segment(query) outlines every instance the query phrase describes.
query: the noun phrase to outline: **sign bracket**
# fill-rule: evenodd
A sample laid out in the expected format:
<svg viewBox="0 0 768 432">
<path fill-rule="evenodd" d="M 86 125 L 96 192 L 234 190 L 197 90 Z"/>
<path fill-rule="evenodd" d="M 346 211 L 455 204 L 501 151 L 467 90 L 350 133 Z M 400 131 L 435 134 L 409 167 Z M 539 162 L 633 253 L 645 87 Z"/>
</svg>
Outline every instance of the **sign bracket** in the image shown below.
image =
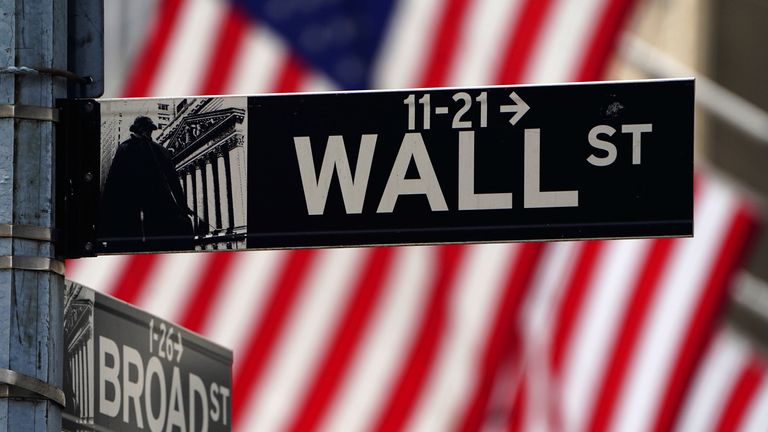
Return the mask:
<svg viewBox="0 0 768 432">
<path fill-rule="evenodd" d="M 25 105 L 2 104 L 0 107 L 0 118 L 7 118 L 33 120 L 52 122 L 59 122 L 59 113 L 57 109 L 45 107 Z"/>
<path fill-rule="evenodd" d="M 63 407 L 67 406 L 64 391 L 59 388 L 37 379 L 5 368 L 0 368 L 0 398 L 41 399 L 39 398 L 50 400 Z"/>
<path fill-rule="evenodd" d="M 93 100 L 61 99 L 57 104 L 62 119 L 57 128 L 56 169 L 58 173 L 56 181 L 57 194 L 56 198 L 57 214 L 58 250 L 68 258 L 95 256 L 96 228 L 96 215 L 93 210 L 98 208 L 98 194 L 100 182 L 100 112 L 99 103 Z"/>
<path fill-rule="evenodd" d="M 29 240 L 34 240 L 48 242 L 52 242 L 56 236 L 55 231 L 46 227 L 15 224 L 0 224 L 0 238 L 24 239 Z"/>
<path fill-rule="evenodd" d="M 64 263 L 61 261 L 45 257 L 29 256 L 0 256 L 0 269 L 12 269 L 38 271 L 52 272 L 60 275 L 64 275 L 65 271 Z"/>
</svg>

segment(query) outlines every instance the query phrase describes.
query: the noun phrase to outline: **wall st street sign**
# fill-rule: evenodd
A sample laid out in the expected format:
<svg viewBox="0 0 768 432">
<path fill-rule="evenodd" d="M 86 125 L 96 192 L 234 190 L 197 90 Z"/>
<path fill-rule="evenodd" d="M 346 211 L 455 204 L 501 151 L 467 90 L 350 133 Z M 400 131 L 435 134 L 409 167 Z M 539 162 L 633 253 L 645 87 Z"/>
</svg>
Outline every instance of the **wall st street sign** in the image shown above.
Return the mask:
<svg viewBox="0 0 768 432">
<path fill-rule="evenodd" d="M 191 332 L 118 300 L 73 282 L 66 281 L 64 332 L 65 368 L 64 390 L 66 397 L 66 407 L 63 414 L 63 427 L 71 431 L 211 431 L 231 431 L 231 376 L 232 352 L 210 342 Z"/>
<path fill-rule="evenodd" d="M 692 236 L 693 194 L 693 79 L 540 85 L 201 98 L 85 100 L 64 103 L 61 138 L 73 152 L 64 156 L 63 204 L 67 218 L 69 256 L 148 251 L 245 249 L 675 236 Z"/>
</svg>

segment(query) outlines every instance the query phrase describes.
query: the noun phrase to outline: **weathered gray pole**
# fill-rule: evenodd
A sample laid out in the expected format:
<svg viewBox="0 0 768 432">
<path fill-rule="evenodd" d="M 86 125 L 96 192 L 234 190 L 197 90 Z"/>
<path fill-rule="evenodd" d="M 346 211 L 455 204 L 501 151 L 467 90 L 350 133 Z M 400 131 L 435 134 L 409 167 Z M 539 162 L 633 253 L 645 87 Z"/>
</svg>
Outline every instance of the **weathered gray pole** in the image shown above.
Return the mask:
<svg viewBox="0 0 768 432">
<path fill-rule="evenodd" d="M 17 67 L 66 69 L 67 41 L 67 0 L 0 0 L 0 69 L 5 69 L 0 75 L 0 431 L 61 431 L 61 419 L 63 351 L 62 318 L 63 288 L 63 265 L 58 261 L 49 235 L 54 223 L 54 125 L 52 108 L 56 97 L 65 97 L 66 83 L 62 78 L 44 74 L 10 74 L 8 68 Z"/>
</svg>

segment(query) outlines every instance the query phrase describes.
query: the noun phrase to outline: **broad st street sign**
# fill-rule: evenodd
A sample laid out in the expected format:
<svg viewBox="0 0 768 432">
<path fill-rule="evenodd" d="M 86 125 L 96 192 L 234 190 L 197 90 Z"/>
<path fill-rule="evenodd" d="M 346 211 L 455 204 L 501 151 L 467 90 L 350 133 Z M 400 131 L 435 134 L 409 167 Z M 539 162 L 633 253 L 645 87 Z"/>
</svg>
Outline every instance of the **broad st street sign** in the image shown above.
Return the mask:
<svg viewBox="0 0 768 432">
<path fill-rule="evenodd" d="M 693 194 L 693 79 L 532 86 L 510 86 L 201 98 L 85 100 L 64 103 L 60 137 L 71 153 L 62 156 L 64 203 L 68 256 L 149 251 L 247 249 L 676 236 L 692 236 Z"/>
<path fill-rule="evenodd" d="M 111 297 L 67 280 L 65 292 L 64 347 L 65 352 L 64 383 L 66 405 L 63 415 L 64 430 L 77 431 L 227 431 L 231 431 L 231 376 L 232 352 L 210 342 L 191 332 Z"/>
</svg>

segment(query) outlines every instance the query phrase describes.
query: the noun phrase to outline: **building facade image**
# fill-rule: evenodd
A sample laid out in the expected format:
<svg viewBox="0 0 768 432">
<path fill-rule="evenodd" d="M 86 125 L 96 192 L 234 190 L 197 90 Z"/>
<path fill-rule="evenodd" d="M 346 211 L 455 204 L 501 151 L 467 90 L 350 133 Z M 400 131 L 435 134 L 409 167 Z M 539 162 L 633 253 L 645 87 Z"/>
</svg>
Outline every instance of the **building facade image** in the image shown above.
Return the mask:
<svg viewBox="0 0 768 432">
<path fill-rule="evenodd" d="M 65 416 L 65 421 L 70 422 L 67 427 L 74 431 L 88 431 L 92 430 L 95 415 L 94 404 L 94 351 L 93 328 L 94 301 L 80 285 L 69 283 L 66 288 L 64 311 L 65 356 L 66 360 L 64 371 L 64 389 L 67 396 Z"/>
<path fill-rule="evenodd" d="M 218 98 L 214 99 L 187 99 L 177 100 L 174 109 L 175 115 L 155 140 L 170 151 L 187 198 L 187 204 L 194 214 L 196 237 L 196 249 L 203 250 L 237 249 L 245 247 L 246 225 L 246 190 L 247 170 L 245 103 L 245 98 Z"/>
</svg>

